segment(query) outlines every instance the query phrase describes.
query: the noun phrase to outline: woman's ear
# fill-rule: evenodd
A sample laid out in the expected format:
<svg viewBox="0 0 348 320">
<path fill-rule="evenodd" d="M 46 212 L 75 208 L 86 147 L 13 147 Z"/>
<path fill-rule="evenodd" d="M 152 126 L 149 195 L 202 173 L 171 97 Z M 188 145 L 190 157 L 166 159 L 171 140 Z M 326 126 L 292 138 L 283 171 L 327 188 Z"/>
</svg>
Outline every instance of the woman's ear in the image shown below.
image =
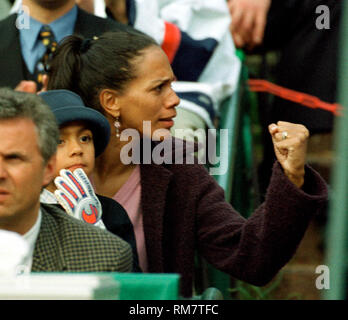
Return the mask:
<svg viewBox="0 0 348 320">
<path fill-rule="evenodd" d="M 108 114 L 115 118 L 120 116 L 120 107 L 118 103 L 117 93 L 115 90 L 111 89 L 102 89 L 100 93 L 99 94 L 99 101 L 101 106 L 105 111 Z"/>
</svg>

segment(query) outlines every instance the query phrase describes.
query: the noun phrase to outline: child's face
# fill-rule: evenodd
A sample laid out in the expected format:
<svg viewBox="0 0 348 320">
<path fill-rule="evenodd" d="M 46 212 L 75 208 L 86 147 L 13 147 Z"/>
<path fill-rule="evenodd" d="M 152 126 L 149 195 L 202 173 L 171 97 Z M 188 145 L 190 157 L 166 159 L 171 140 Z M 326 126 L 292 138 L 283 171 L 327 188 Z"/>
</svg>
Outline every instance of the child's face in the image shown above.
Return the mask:
<svg viewBox="0 0 348 320">
<path fill-rule="evenodd" d="M 57 150 L 56 176 L 58 176 L 61 169 L 65 169 L 73 171 L 78 168 L 82 168 L 88 176 L 93 171 L 95 162 L 95 152 L 92 133 L 87 124 L 81 121 L 77 121 L 75 122 L 70 122 L 60 128 L 60 141 Z M 51 185 L 48 189 L 52 189 Z M 53 190 L 57 189 L 54 186 Z"/>
</svg>

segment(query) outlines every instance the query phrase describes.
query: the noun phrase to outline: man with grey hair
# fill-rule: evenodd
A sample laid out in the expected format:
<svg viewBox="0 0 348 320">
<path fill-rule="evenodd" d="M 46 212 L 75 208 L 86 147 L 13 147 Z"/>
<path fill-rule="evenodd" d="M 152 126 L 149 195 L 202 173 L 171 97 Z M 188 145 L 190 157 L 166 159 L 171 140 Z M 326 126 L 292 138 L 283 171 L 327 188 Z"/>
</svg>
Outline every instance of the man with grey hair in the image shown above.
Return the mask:
<svg viewBox="0 0 348 320">
<path fill-rule="evenodd" d="M 55 154 L 59 137 L 59 132 L 54 115 L 40 97 L 36 95 L 22 92 L 16 92 L 10 89 L 2 88 L 0 92 L 0 135 L 1 139 L 0 150 L 0 229 L 15 232 L 23 236 L 29 246 L 29 251 L 22 264 L 32 271 L 53 271 L 57 272 L 66 271 L 94 272 L 113 271 L 128 272 L 132 270 L 132 255 L 130 246 L 120 238 L 108 232 L 86 224 L 69 216 L 63 211 L 53 206 L 40 204 L 39 199 L 41 190 L 52 181 L 55 171 Z"/>
</svg>

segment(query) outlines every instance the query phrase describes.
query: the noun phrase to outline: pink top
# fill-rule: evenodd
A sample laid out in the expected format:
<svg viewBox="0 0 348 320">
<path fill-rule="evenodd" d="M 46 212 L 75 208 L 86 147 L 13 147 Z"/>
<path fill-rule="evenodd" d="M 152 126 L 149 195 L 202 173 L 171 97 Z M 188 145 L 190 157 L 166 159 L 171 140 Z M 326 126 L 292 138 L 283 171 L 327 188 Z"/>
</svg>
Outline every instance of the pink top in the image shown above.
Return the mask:
<svg viewBox="0 0 348 320">
<path fill-rule="evenodd" d="M 147 258 L 143 226 L 143 218 L 141 206 L 141 183 L 140 168 L 138 164 L 128 179 L 115 195 L 114 194 L 113 199 L 119 202 L 126 210 L 133 225 L 136 241 L 137 249 L 139 260 L 139 264 L 143 272 L 147 272 Z"/>
</svg>

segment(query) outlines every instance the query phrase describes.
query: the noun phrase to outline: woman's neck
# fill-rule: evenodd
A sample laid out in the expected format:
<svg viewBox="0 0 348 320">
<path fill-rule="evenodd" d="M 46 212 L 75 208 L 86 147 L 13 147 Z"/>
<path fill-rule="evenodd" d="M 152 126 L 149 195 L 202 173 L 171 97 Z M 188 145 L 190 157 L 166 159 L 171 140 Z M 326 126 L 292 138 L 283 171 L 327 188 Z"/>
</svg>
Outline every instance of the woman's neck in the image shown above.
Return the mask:
<svg viewBox="0 0 348 320">
<path fill-rule="evenodd" d="M 123 145 L 121 141 L 117 141 L 115 138 L 111 138 L 109 143 L 107 147 L 104 151 L 103 154 L 98 157 L 95 164 L 94 175 L 96 174 L 101 178 L 104 176 L 113 175 L 114 173 L 118 174 L 126 170 L 127 170 L 127 165 L 123 164 L 120 157 L 121 151 Z"/>
<path fill-rule="evenodd" d="M 124 164 L 121 158 L 121 149 L 129 142 L 122 142 L 117 138 L 112 137 L 106 149 L 101 156 L 99 156 L 96 160 L 95 168 L 93 174 L 93 180 L 97 193 L 107 196 L 112 197 L 122 186 L 126 182 L 128 178 L 131 174 L 136 166 L 135 164 Z"/>
</svg>

